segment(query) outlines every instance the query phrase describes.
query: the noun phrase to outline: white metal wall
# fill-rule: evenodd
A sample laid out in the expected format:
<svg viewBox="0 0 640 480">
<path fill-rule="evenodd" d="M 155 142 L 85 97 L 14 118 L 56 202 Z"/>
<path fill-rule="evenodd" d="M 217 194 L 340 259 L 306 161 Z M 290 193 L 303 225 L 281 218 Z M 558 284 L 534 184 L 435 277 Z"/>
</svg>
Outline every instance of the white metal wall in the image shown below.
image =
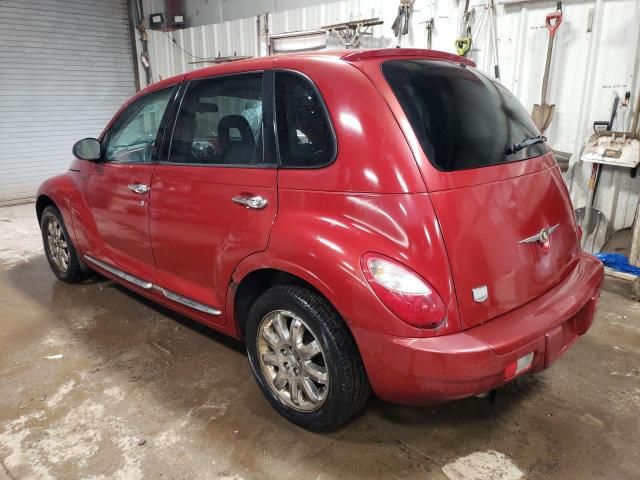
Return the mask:
<svg viewBox="0 0 640 480">
<path fill-rule="evenodd" d="M 640 94 L 638 71 L 640 67 L 640 0 L 564 0 L 563 5 L 564 21 L 556 36 L 548 102 L 556 104 L 555 118 L 546 133 L 554 149 L 573 153 L 571 168 L 567 176 L 575 207 L 584 206 L 590 165 L 577 162 L 582 146 L 590 134 L 593 120 L 608 120 L 615 90 L 622 97 L 630 89 L 634 99 Z M 499 6 L 497 18 L 498 44 L 502 81 L 529 110 L 539 101 L 548 36 L 544 23 L 545 15 L 555 10 L 556 1 L 533 1 Z M 372 37 L 365 38 L 361 47 L 387 47 L 396 45 L 391 28 L 399 2 L 388 0 L 344 0 L 335 2 L 278 12 L 269 15 L 269 31 L 273 34 L 320 28 L 325 25 L 361 18 L 380 17 L 386 23 L 374 28 Z M 176 38 L 190 53 L 205 57 L 221 54 L 256 55 L 258 44 L 256 22 L 254 18 L 188 29 L 176 34 Z M 433 48 L 453 52 L 454 39 L 458 36 L 464 0 L 415 0 L 410 33 L 402 40 L 402 46 L 426 47 L 427 33 L 423 21 L 435 17 Z M 640 188 L 640 176 L 632 180 L 627 169 L 604 167 L 595 204 L 610 220 L 616 229 L 630 225 L 637 207 Z M 188 64 L 192 59 L 167 41 L 167 33 L 153 32 L 149 38 L 155 76 L 166 76 L 202 66 Z M 487 27 L 475 33 L 474 45 L 470 55 L 485 72 L 493 74 L 492 50 Z M 480 20 L 487 0 L 471 0 L 471 6 L 476 6 L 476 19 Z M 340 47 L 338 40 L 331 40 L 330 46 Z"/>
<path fill-rule="evenodd" d="M 72 159 L 71 148 L 74 142 L 86 136 L 97 136 L 124 100 L 135 92 L 135 80 L 129 32 L 127 4 L 126 0 L 94 0 L 89 3 L 71 0 L 1 0 L 0 15 L 4 24 L 0 31 L 0 205 L 32 198 L 39 184 L 47 177 L 65 171 Z"/>
<path fill-rule="evenodd" d="M 165 78 L 209 65 L 200 61 L 219 56 L 223 57 L 232 55 L 253 56 L 258 56 L 257 17 L 243 19 L 167 32 L 152 30 L 148 30 L 149 46 L 149 52 L 153 81 L 157 81 Z"/>
</svg>

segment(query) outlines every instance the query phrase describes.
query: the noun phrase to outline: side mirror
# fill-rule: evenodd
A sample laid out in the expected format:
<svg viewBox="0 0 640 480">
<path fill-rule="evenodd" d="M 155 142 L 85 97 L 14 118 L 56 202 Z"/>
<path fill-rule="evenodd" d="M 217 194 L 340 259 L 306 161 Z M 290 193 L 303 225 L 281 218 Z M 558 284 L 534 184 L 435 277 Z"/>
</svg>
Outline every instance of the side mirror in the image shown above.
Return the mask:
<svg viewBox="0 0 640 480">
<path fill-rule="evenodd" d="M 100 142 L 94 138 L 85 138 L 75 143 L 72 150 L 74 156 L 79 159 L 83 160 L 94 161 L 101 159 L 102 150 Z"/>
</svg>

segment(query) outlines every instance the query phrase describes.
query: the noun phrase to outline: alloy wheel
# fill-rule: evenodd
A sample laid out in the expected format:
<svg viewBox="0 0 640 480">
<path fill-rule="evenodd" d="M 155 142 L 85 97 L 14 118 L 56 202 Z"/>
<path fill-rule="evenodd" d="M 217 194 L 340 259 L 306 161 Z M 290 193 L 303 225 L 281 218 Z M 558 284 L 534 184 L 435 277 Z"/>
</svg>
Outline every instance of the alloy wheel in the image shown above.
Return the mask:
<svg viewBox="0 0 640 480">
<path fill-rule="evenodd" d="M 300 412 L 309 412 L 320 408 L 326 399 L 329 391 L 330 381 L 324 352 L 316 336 L 300 317 L 289 311 L 275 310 L 264 316 L 258 328 L 257 349 L 260 366 L 270 388 L 284 404 Z"/>
<path fill-rule="evenodd" d="M 61 225 L 55 218 L 50 218 L 47 224 L 46 236 L 49 249 L 49 253 L 52 260 L 61 273 L 65 273 L 69 267 L 69 251 L 67 241 Z"/>
</svg>

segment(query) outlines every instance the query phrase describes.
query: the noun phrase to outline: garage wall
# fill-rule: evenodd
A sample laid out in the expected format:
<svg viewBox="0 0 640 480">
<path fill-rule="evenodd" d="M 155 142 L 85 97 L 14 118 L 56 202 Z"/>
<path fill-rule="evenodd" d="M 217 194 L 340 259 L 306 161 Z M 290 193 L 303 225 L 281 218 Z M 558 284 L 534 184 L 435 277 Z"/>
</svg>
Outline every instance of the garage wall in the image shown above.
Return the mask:
<svg viewBox="0 0 640 480">
<path fill-rule="evenodd" d="M 253 0 L 249 1 L 227 0 L 183 0 L 185 18 L 188 25 L 193 27 L 241 19 L 269 12 L 275 12 L 317 4 L 325 3 L 325 0 Z M 144 9 L 147 14 L 165 12 L 165 0 L 143 0 Z"/>
<path fill-rule="evenodd" d="M 609 120 L 614 90 L 623 98 L 625 91 L 630 90 L 634 99 L 640 94 L 638 75 L 640 59 L 640 0 L 564 0 L 563 5 L 563 22 L 556 36 L 547 102 L 556 104 L 554 119 L 546 134 L 553 149 L 573 153 L 570 169 L 566 176 L 575 207 L 584 206 L 591 165 L 577 162 L 583 145 L 592 132 L 593 120 Z M 548 39 L 547 30 L 544 26 L 545 15 L 555 10 L 556 1 L 537 1 L 507 5 L 498 5 L 497 25 L 501 80 L 530 111 L 535 103 L 539 103 Z M 318 28 L 323 25 L 359 18 L 380 17 L 386 24 L 375 28 L 373 36 L 363 41 L 363 47 L 391 47 L 397 44 L 390 27 L 397 12 L 397 2 L 381 0 L 349 0 L 271 14 L 271 33 Z M 427 47 L 427 32 L 422 22 L 434 17 L 433 49 L 454 52 L 453 41 L 457 38 L 465 1 L 449 0 L 415 0 L 410 33 L 402 41 L 402 46 Z M 633 222 L 640 193 L 640 176 L 631 179 L 628 168 L 603 167 L 595 204 L 610 221 L 614 229 L 630 226 Z M 489 33 L 485 0 L 471 0 L 471 6 L 478 6 L 475 13 L 477 22 L 486 26 L 474 34 L 474 44 L 469 56 L 487 73 L 493 74 L 493 51 Z"/>
<path fill-rule="evenodd" d="M 127 0 L 94 0 L 89 3 L 78 0 L 1 0 L 0 15 L 4 22 L 0 35 L 0 205 L 32 199 L 39 184 L 49 176 L 66 171 L 72 159 L 71 149 L 75 141 L 87 136 L 97 136 L 124 100 L 135 92 L 135 80 L 129 32 Z"/>
<path fill-rule="evenodd" d="M 247 56 L 257 56 L 258 48 L 257 19 L 253 17 L 243 19 L 167 32 L 151 30 L 147 31 L 149 40 L 149 56 L 152 73 L 152 80 L 156 81 L 188 71 L 210 65 L 201 61 L 218 56 L 242 55 Z"/>
<path fill-rule="evenodd" d="M 556 36 L 548 102 L 556 104 L 556 113 L 552 125 L 546 132 L 553 149 L 573 153 L 570 170 L 566 175 L 575 207 L 585 205 L 590 165 L 577 162 L 583 144 L 590 135 L 593 121 L 609 119 L 614 90 L 622 97 L 630 89 L 634 99 L 640 92 L 638 73 L 640 66 L 640 0 L 564 0 L 564 21 Z M 503 82 L 529 110 L 539 101 L 548 37 L 544 23 L 545 15 L 555 10 L 556 1 L 531 1 L 497 6 L 498 51 Z M 384 20 L 384 24 L 374 28 L 372 37 L 363 38 L 362 47 L 388 47 L 397 45 L 391 29 L 399 2 L 386 0 L 346 0 L 269 13 L 269 32 L 273 34 L 312 29 L 352 19 L 378 17 Z M 188 53 L 203 57 L 222 55 L 257 55 L 258 47 L 256 16 L 245 19 L 186 29 L 175 33 L 177 41 Z M 451 0 L 415 0 L 410 32 L 402 41 L 402 46 L 426 47 L 427 34 L 423 21 L 435 17 L 434 49 L 454 52 L 453 43 L 458 33 L 465 1 Z M 640 177 L 631 178 L 628 169 L 604 167 L 595 206 L 603 211 L 616 230 L 631 224 L 638 204 Z M 189 64 L 199 59 L 186 54 L 166 40 L 171 34 L 150 31 L 150 46 L 156 79 L 206 65 L 201 63 Z M 471 7 L 476 6 L 476 22 L 485 26 L 474 32 L 474 45 L 470 54 L 482 70 L 493 75 L 493 55 L 484 0 L 471 0 Z M 330 40 L 330 47 L 340 47 L 339 40 Z"/>
</svg>

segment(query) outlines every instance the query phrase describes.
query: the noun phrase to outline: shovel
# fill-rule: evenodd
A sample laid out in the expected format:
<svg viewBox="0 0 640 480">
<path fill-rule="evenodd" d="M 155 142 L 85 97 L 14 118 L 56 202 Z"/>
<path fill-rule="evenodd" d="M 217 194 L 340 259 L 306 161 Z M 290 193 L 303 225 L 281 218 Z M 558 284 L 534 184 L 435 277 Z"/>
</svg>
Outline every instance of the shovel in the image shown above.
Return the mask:
<svg viewBox="0 0 640 480">
<path fill-rule="evenodd" d="M 549 37 L 547 54 L 542 89 L 541 100 L 541 104 L 536 104 L 533 106 L 532 119 L 542 134 L 547 129 L 552 120 L 554 114 L 555 104 L 546 104 L 547 98 L 548 86 L 553 47 L 555 34 L 562 22 L 562 9 L 561 2 L 557 3 L 557 11 L 546 16 L 545 21 L 545 25 L 549 32 Z"/>
<path fill-rule="evenodd" d="M 589 184 L 586 207 L 575 210 L 576 221 L 582 228 L 582 249 L 592 254 L 599 253 L 606 242 L 609 225 L 605 215 L 600 211 L 593 207 L 597 186 L 599 182 L 600 168 L 600 164 L 593 162 Z"/>
</svg>

